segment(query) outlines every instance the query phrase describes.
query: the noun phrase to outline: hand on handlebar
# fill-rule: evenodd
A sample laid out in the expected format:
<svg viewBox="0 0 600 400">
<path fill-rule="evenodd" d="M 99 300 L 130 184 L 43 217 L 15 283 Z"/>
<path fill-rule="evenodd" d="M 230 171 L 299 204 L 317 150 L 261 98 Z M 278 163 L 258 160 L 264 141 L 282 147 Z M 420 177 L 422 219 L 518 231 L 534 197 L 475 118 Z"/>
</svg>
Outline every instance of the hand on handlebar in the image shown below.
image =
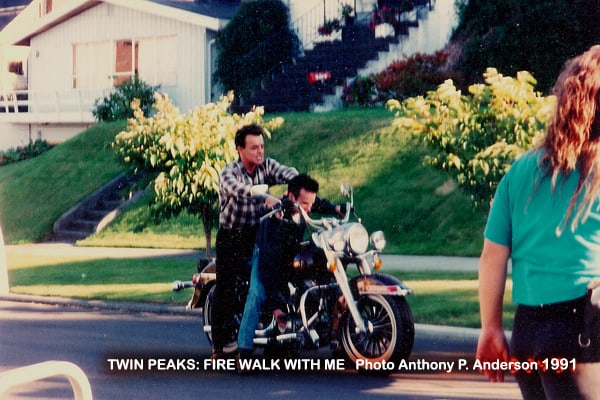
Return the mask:
<svg viewBox="0 0 600 400">
<path fill-rule="evenodd" d="M 268 208 L 272 208 L 276 206 L 280 201 L 275 198 L 268 196 L 265 199 L 265 206 Z"/>
</svg>

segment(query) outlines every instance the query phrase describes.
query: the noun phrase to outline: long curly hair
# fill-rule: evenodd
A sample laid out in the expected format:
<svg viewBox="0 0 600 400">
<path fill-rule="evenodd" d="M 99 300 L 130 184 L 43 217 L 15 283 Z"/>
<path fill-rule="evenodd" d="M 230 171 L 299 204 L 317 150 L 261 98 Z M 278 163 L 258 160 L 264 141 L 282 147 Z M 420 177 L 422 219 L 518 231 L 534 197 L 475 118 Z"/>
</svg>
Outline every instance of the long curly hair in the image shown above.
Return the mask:
<svg viewBox="0 0 600 400">
<path fill-rule="evenodd" d="M 554 92 L 557 102 L 555 114 L 547 130 L 547 135 L 541 146 L 544 150 L 542 161 L 545 176 L 551 176 L 553 189 L 560 175 L 567 176 L 575 170 L 579 171 L 579 180 L 575 191 L 572 196 L 561 227 L 557 228 L 561 233 L 570 221 L 573 232 L 579 223 L 585 222 L 600 189 L 600 110 L 600 100 L 599 96 L 600 84 L 600 45 L 594 45 L 590 49 L 566 63 L 554 86 Z"/>
</svg>

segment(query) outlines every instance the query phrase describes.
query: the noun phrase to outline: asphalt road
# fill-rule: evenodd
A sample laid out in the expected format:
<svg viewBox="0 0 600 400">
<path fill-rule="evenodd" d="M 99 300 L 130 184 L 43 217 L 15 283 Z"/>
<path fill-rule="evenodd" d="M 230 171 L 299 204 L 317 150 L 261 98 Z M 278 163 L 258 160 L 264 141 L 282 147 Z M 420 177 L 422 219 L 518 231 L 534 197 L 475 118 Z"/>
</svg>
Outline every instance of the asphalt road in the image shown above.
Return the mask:
<svg viewBox="0 0 600 400">
<path fill-rule="evenodd" d="M 210 355 L 209 345 L 201 330 L 201 321 L 197 312 L 191 315 L 170 314 L 102 307 L 86 308 L 67 303 L 55 305 L 18 301 L 0 301 L 0 372 L 49 360 L 69 361 L 79 366 L 88 377 L 95 399 L 229 399 L 242 397 L 246 399 L 390 399 L 517 399 L 521 397 L 511 376 L 505 384 L 492 384 L 470 369 L 477 336 L 470 332 L 454 332 L 429 326 L 417 326 L 415 348 L 409 360 L 421 367 L 410 371 L 400 368 L 387 378 L 361 376 L 351 365 L 323 370 L 330 354 L 326 351 L 301 353 L 305 366 L 299 370 L 277 366 L 264 365 L 270 370 L 259 371 L 249 376 L 240 376 L 230 370 L 216 371 L 204 362 Z M 16 387 L 0 397 L 4 399 L 54 399 L 72 398 L 72 391 L 65 377 L 55 377 Z M 320 366 L 321 370 L 311 370 L 311 364 Z"/>
</svg>

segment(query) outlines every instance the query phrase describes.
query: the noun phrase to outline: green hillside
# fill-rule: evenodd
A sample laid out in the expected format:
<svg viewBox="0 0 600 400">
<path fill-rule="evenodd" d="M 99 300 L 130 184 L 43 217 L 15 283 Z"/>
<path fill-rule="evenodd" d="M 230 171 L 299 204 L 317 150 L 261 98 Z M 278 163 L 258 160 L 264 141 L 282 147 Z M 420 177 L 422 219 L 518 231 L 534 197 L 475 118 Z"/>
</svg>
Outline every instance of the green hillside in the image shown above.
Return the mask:
<svg viewBox="0 0 600 400">
<path fill-rule="evenodd" d="M 57 146 L 38 157 L 5 166 L 0 168 L 0 221 L 6 243 L 36 242 L 47 238 L 55 221 L 58 217 L 87 196 L 119 174 L 124 168 L 115 161 L 114 153 L 108 147 L 115 134 L 125 126 L 125 121 L 94 126 L 76 137 Z"/>
<path fill-rule="evenodd" d="M 299 113 L 283 114 L 285 121 L 283 128 L 273 133 L 272 139 L 266 141 L 266 154 L 311 175 L 322 183 L 320 194 L 334 201 L 342 201 L 338 190 L 340 183 L 345 182 L 354 186 L 356 210 L 369 230 L 382 229 L 388 237 L 388 253 L 447 255 L 478 255 L 481 247 L 484 216 L 472 210 L 467 198 L 445 183 L 446 177 L 421 162 L 426 150 L 423 143 L 407 134 L 394 133 L 390 126 L 392 114 L 382 109 L 340 111 L 325 113 Z M 12 243 L 44 240 L 58 216 L 123 170 L 107 145 L 123 126 L 123 122 L 96 126 L 35 159 L 0 168 L 0 218 L 6 241 Z M 142 202 L 126 212 L 109 228 L 81 244 L 96 245 L 202 247 L 203 234 L 200 223 L 188 215 L 156 225 Z"/>
</svg>

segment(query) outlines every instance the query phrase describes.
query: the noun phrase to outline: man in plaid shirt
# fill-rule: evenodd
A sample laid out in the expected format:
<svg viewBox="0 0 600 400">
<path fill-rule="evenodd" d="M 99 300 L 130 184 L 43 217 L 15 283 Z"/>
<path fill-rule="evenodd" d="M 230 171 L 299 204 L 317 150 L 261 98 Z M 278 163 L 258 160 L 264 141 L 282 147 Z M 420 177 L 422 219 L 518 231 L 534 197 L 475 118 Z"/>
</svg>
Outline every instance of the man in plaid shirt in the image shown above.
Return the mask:
<svg viewBox="0 0 600 400">
<path fill-rule="evenodd" d="M 219 227 L 216 239 L 216 275 L 217 283 L 214 295 L 212 313 L 212 325 L 211 329 L 213 344 L 212 359 L 224 358 L 223 346 L 232 339 L 231 324 L 235 312 L 232 308 L 236 276 L 245 276 L 249 274 L 248 260 L 252 256 L 259 219 L 276 203 L 272 200 L 257 199 L 251 196 L 251 187 L 258 184 L 274 185 L 287 183 L 299 173 L 296 169 L 282 165 L 273 159 L 264 157 L 264 132 L 262 127 L 252 124 L 240 128 L 236 134 L 235 141 L 239 156 L 238 160 L 229 164 L 221 171 L 219 183 L 219 200 L 220 204 Z"/>
</svg>

